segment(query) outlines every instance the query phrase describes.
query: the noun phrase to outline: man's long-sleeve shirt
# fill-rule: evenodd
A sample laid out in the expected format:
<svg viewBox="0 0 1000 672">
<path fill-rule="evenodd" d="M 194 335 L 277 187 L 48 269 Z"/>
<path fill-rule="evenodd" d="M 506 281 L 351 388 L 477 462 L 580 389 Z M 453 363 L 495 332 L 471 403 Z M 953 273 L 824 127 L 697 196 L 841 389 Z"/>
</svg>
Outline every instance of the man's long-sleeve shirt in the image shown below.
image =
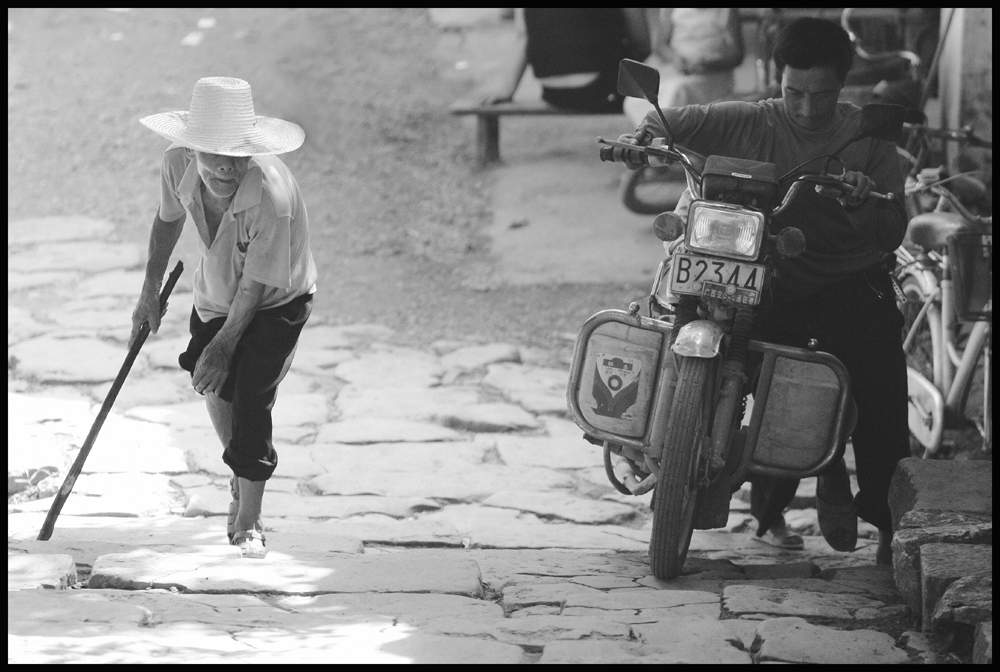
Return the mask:
<svg viewBox="0 0 1000 672">
<path fill-rule="evenodd" d="M 881 262 L 886 253 L 896 249 L 904 237 L 907 220 L 902 204 L 904 181 L 895 147 L 891 142 L 867 138 L 852 144 L 838 154 L 843 165 L 831 164 L 831 172 L 860 171 L 875 181 L 876 191 L 894 193 L 897 200 L 887 201 L 873 198 L 848 213 L 837 200 L 808 189 L 802 190 L 778 222 L 783 225 L 800 227 L 806 237 L 806 251 L 798 257 L 779 260 L 780 280 L 775 286 L 776 296 L 783 300 L 801 298 Z M 821 132 L 809 131 L 795 124 L 789 116 L 782 99 L 772 99 L 756 103 L 726 102 L 710 105 L 697 105 L 663 110 L 676 142 L 704 156 L 717 155 L 775 163 L 780 176 L 811 159 L 815 159 L 799 169 L 799 173 L 819 173 L 823 168 L 825 156 L 857 136 L 860 126 L 860 108 L 849 103 L 839 102 L 833 127 Z M 663 126 L 654 110 L 644 120 L 655 136 L 664 136 Z"/>
</svg>

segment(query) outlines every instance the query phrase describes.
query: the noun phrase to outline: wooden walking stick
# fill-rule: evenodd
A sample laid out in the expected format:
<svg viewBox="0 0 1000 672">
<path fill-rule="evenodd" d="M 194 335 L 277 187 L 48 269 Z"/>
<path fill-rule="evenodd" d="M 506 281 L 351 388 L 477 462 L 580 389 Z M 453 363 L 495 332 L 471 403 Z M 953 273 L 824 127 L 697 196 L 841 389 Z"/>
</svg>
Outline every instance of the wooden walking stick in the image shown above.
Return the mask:
<svg viewBox="0 0 1000 672">
<path fill-rule="evenodd" d="M 108 393 L 87 437 L 54 500 L 38 535 L 37 540 L 50 540 L 56 520 L 70 494 L 108 414 L 141 348 L 150 332 L 149 323 L 145 322 L 141 327 L 133 344 Z M 168 277 L 159 297 L 161 316 L 165 312 L 167 300 L 183 269 L 182 261 L 178 261 L 175 267 Z"/>
</svg>

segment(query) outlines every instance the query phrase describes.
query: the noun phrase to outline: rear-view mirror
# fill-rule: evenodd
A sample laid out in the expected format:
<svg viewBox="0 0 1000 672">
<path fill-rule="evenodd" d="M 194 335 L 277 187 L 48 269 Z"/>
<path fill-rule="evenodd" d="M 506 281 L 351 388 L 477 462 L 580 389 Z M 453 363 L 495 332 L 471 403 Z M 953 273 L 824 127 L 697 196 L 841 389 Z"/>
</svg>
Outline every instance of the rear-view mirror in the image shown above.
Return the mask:
<svg viewBox="0 0 1000 672">
<path fill-rule="evenodd" d="M 904 123 L 922 123 L 923 115 L 918 111 L 899 105 L 891 104 L 874 103 L 863 106 L 861 116 L 859 136 L 865 138 L 869 137 L 889 141 L 896 141 L 899 137 Z"/>
<path fill-rule="evenodd" d="M 657 69 L 634 60 L 622 59 L 619 66 L 618 81 L 618 91 L 621 95 L 645 99 L 652 103 L 656 101 L 659 91 L 660 77 Z"/>
</svg>

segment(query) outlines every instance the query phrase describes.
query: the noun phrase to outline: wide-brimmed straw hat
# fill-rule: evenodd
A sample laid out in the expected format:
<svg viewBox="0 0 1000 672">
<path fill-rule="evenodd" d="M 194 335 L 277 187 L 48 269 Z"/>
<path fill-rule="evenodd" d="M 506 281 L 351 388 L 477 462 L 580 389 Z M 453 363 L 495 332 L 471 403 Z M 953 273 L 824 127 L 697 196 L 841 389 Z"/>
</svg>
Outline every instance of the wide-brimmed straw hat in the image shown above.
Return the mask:
<svg viewBox="0 0 1000 672">
<path fill-rule="evenodd" d="M 241 79 L 225 77 L 207 77 L 198 80 L 194 88 L 189 111 L 166 112 L 143 117 L 140 121 L 143 125 L 169 140 L 199 151 L 230 156 L 249 156 L 281 154 L 295 150 L 304 143 L 304 131 L 297 124 L 279 119 L 256 115 L 249 83 Z"/>
</svg>

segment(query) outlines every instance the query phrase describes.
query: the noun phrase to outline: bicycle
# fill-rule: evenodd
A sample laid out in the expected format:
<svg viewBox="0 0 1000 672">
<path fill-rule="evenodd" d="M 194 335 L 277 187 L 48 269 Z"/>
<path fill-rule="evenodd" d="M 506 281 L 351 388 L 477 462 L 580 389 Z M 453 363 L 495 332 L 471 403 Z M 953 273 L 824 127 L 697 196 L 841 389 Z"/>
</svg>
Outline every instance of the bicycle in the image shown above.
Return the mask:
<svg viewBox="0 0 1000 672">
<path fill-rule="evenodd" d="M 992 216 L 975 213 L 968 203 L 986 195 L 986 185 L 972 177 L 978 170 L 945 177 L 941 168 L 923 168 L 933 139 L 992 149 L 992 142 L 979 138 L 969 129 L 930 129 L 919 125 L 907 128 L 916 154 L 901 150 L 901 156 L 912 162 L 905 191 L 908 211 L 912 214 L 905 242 L 897 251 L 898 264 L 895 275 L 900 292 L 899 301 L 904 317 L 904 349 L 907 358 L 909 389 L 909 425 L 914 456 L 942 458 L 976 447 L 967 445 L 973 425 L 983 444 L 977 449 L 985 456 L 992 456 Z M 955 431 L 958 437 L 946 438 L 945 431 Z"/>
</svg>

